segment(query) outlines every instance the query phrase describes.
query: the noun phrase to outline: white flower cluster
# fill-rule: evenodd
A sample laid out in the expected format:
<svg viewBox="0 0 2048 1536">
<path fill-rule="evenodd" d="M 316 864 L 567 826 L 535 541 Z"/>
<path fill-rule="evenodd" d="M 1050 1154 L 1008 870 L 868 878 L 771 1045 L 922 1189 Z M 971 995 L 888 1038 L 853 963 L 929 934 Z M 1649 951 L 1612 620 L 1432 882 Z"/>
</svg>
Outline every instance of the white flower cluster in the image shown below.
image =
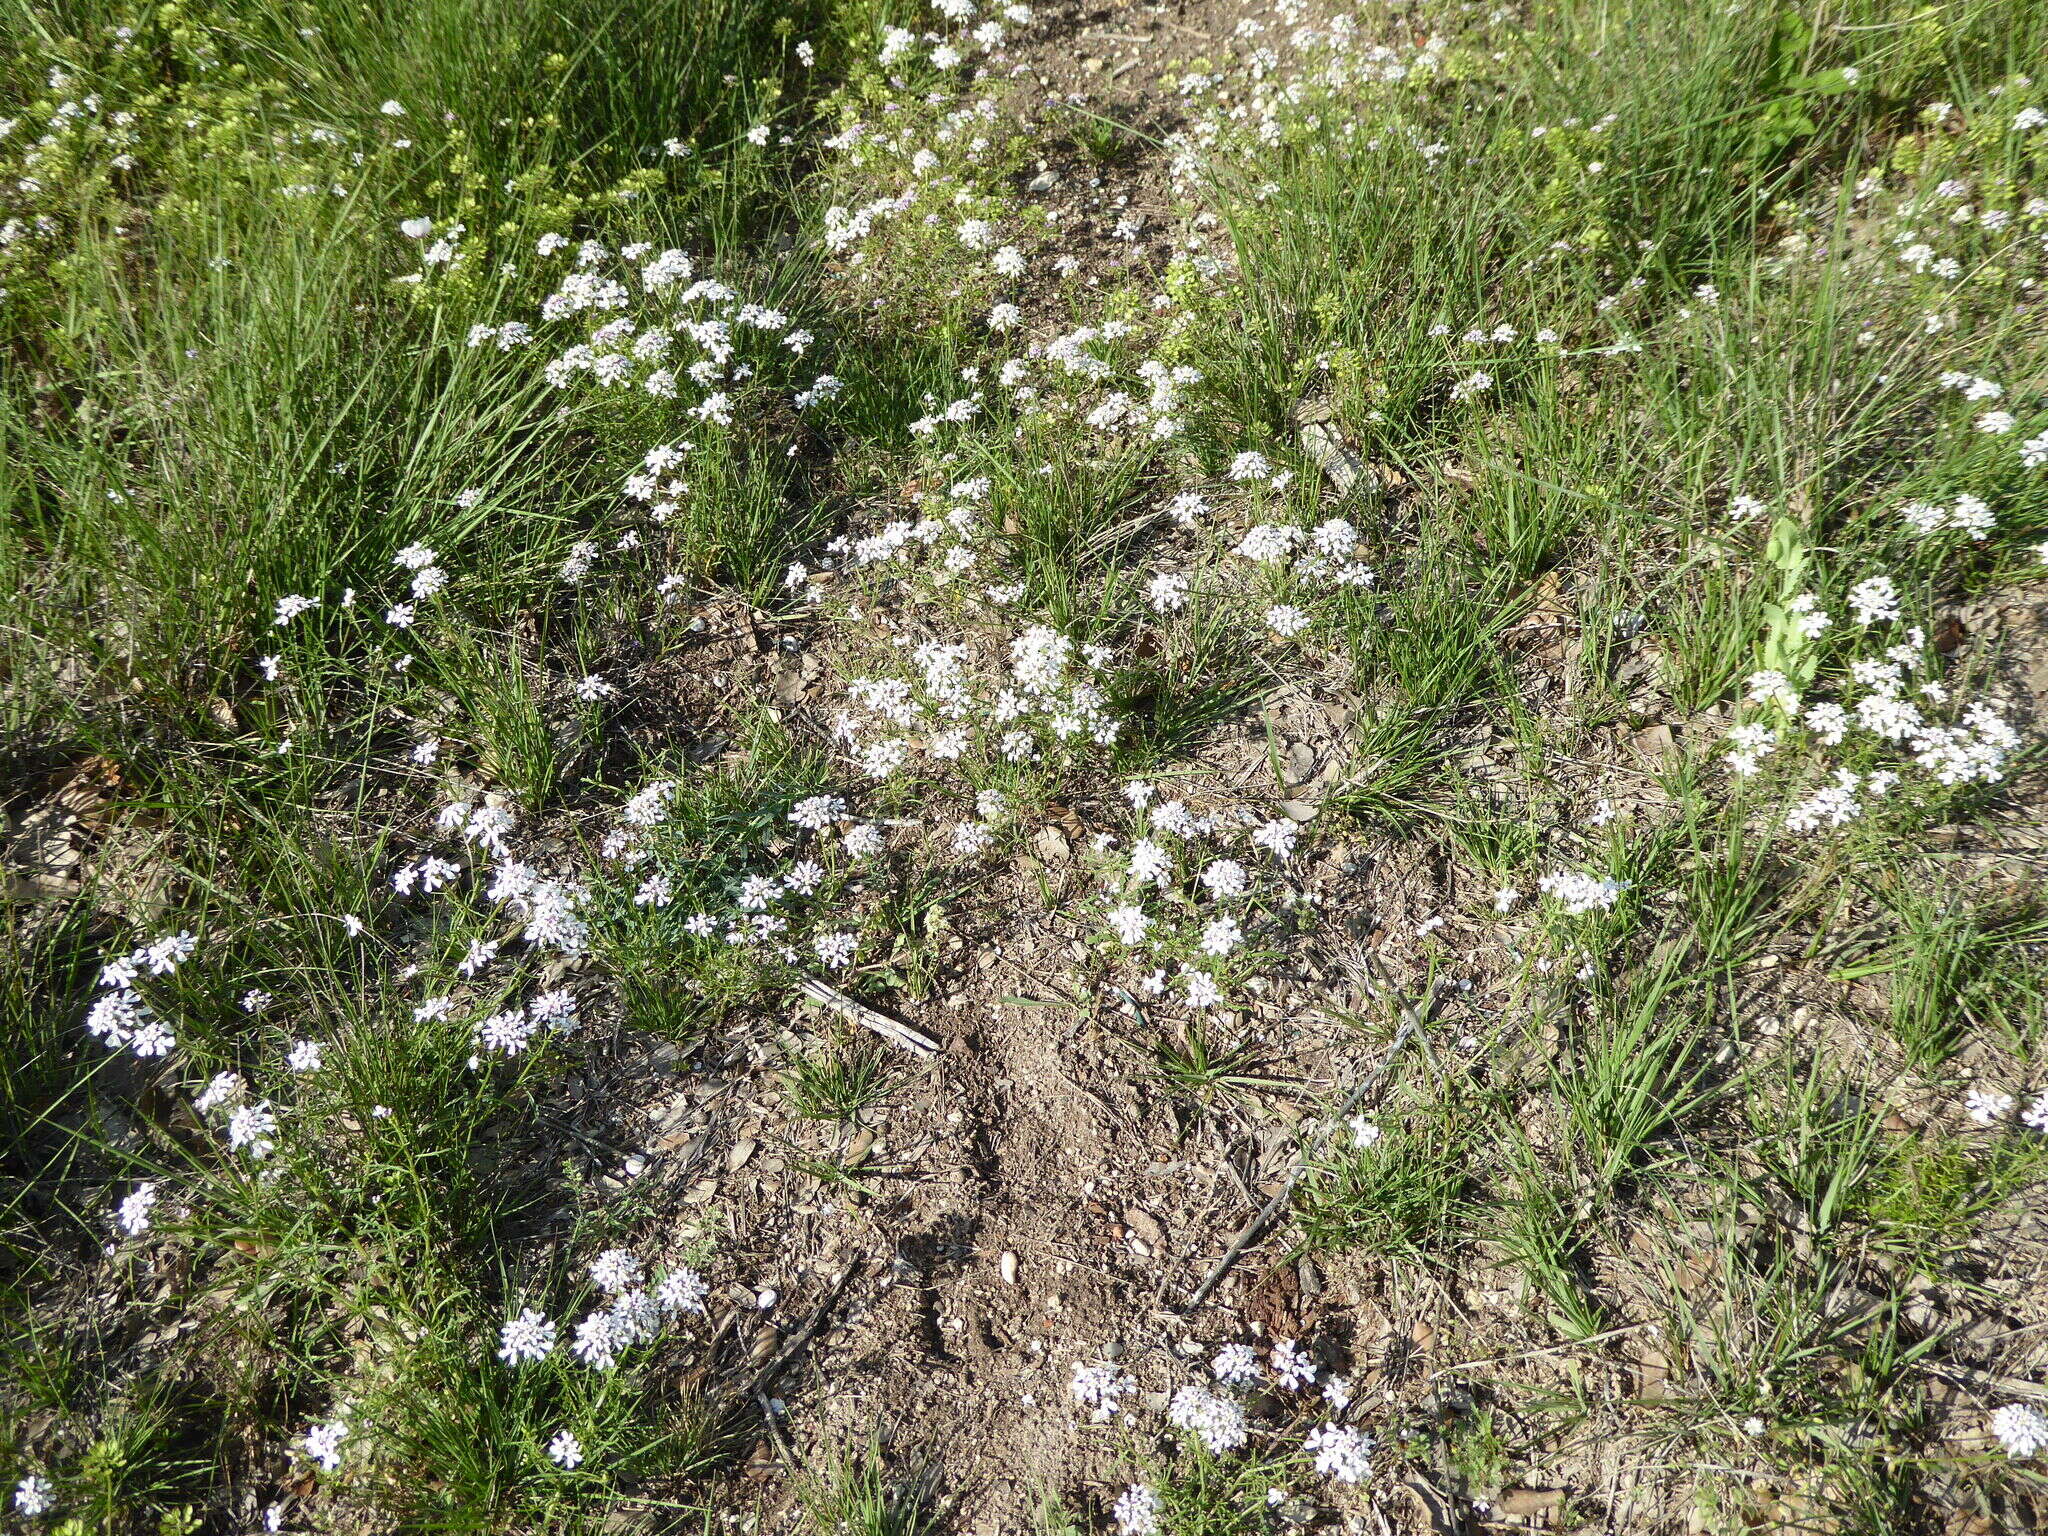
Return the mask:
<svg viewBox="0 0 2048 1536">
<path fill-rule="evenodd" d="M 302 1439 L 301 1444 L 305 1454 L 326 1472 L 335 1472 L 341 1464 L 341 1444 L 349 1432 L 345 1419 L 338 1418 L 327 1423 L 312 1426 Z"/>
<path fill-rule="evenodd" d="M 561 1034 L 573 1030 L 578 1022 L 577 1004 L 573 994 L 564 988 L 540 994 L 529 1003 L 502 1010 L 476 1021 L 473 1026 L 474 1042 L 480 1051 L 514 1057 L 525 1051 L 537 1035 L 546 1029 Z M 478 1065 L 478 1058 L 472 1057 L 471 1067 Z"/>
<path fill-rule="evenodd" d="M 1276 1340 L 1265 1355 L 1248 1343 L 1222 1345 L 1211 1362 L 1211 1374 L 1225 1393 L 1198 1383 L 1183 1383 L 1166 1402 L 1166 1420 L 1212 1456 L 1231 1455 L 1249 1443 L 1254 1427 L 1247 1403 L 1256 1405 L 1261 1388 L 1301 1394 L 1315 1386 L 1319 1371 L 1309 1353 L 1293 1340 Z M 1301 1445 L 1318 1473 L 1340 1483 L 1362 1483 L 1370 1474 L 1374 1440 L 1369 1434 L 1338 1422 L 1352 1403 L 1353 1389 L 1348 1378 L 1332 1375 L 1324 1382 L 1321 1397 L 1333 1417 L 1310 1428 Z M 1131 1418 L 1121 1401 L 1138 1390 L 1136 1379 L 1112 1364 L 1075 1365 L 1071 1387 L 1077 1401 L 1091 1409 L 1094 1422 L 1108 1422 L 1119 1415 Z M 1117 1499 L 1110 1513 L 1120 1536 L 1155 1536 L 1167 1507 L 1156 1489 L 1147 1483 L 1131 1483 Z"/>
<path fill-rule="evenodd" d="M 1945 531 L 1962 532 L 1973 540 L 1983 540 L 1995 525 L 1995 516 L 1989 504 L 1976 496 L 1962 495 L 1948 506 L 1918 501 L 1909 503 L 1901 508 L 1900 514 L 1909 527 L 1924 537 Z"/>
<path fill-rule="evenodd" d="M 591 931 L 582 911 L 591 898 L 587 887 L 570 877 L 549 875 L 510 855 L 508 837 L 516 826 L 516 816 L 507 806 L 456 801 L 444 807 L 436 818 L 436 829 L 446 836 L 456 837 L 482 861 L 496 860 L 484 895 L 493 905 L 503 905 L 524 919 L 522 937 L 529 946 L 575 956 L 587 950 Z M 436 853 L 400 864 L 390 877 L 393 890 L 401 896 L 450 892 L 463 872 L 462 864 Z M 474 971 L 478 962 L 474 958 L 465 970 Z"/>
<path fill-rule="evenodd" d="M 1309 529 L 1287 524 L 1263 523 L 1250 528 L 1233 552 L 1263 567 L 1283 572 L 1288 579 L 1312 587 L 1371 587 L 1376 579 L 1374 571 L 1356 558 L 1359 542 L 1359 532 L 1349 520 L 1335 517 Z"/>
<path fill-rule="evenodd" d="M 642 1285 L 644 1270 L 641 1261 L 627 1249 L 610 1249 L 597 1256 L 588 1268 L 593 1283 L 613 1299 L 606 1305 L 593 1309 L 576 1326 L 569 1352 L 582 1364 L 597 1371 L 611 1371 L 627 1351 L 659 1336 L 671 1318 L 679 1314 L 704 1315 L 709 1286 L 702 1276 L 686 1265 L 670 1270 L 649 1290 Z M 513 1365 L 544 1357 L 554 1347 L 554 1324 L 530 1309 L 507 1324 L 501 1336 L 500 1356 Z"/>
<path fill-rule="evenodd" d="M 1293 1340 L 1278 1340 L 1273 1344 L 1263 1367 L 1257 1350 L 1251 1345 L 1240 1343 L 1225 1344 L 1211 1360 L 1211 1372 L 1216 1381 L 1227 1387 L 1246 1388 L 1260 1383 L 1269 1367 L 1273 1383 L 1281 1389 L 1299 1392 L 1313 1385 L 1318 1373 L 1312 1357 Z"/>
<path fill-rule="evenodd" d="M 1096 1422 L 1110 1422 L 1121 1408 L 1123 1399 L 1138 1389 L 1135 1379 L 1114 1365 L 1105 1363 L 1077 1364 L 1072 1371 L 1070 1390 L 1076 1401 L 1091 1411 L 1091 1418 Z"/>
<path fill-rule="evenodd" d="M 1118 1536 L 1156 1536 L 1164 1509 L 1163 1501 L 1154 1489 L 1145 1484 L 1131 1484 L 1118 1496 L 1110 1511 Z"/>
<path fill-rule="evenodd" d="M 803 959 L 797 944 L 808 934 L 808 949 L 827 969 L 840 970 L 852 964 L 860 944 L 858 934 L 817 924 L 819 919 L 838 917 L 828 898 L 838 889 L 834 878 L 843 860 L 863 860 L 882 850 L 881 828 L 853 820 L 847 802 L 838 795 L 816 794 L 796 802 L 787 820 L 814 838 L 811 848 L 773 874 L 755 873 L 742 876 L 731 888 L 732 907 L 722 912 L 697 911 L 682 923 L 684 934 L 700 942 L 721 939 L 727 946 L 763 949 L 791 966 Z M 644 909 L 667 909 L 676 898 L 675 848 L 656 831 L 669 822 L 676 781 L 661 778 L 639 791 L 622 808 L 618 825 L 603 840 L 600 854 L 629 874 L 644 870 L 632 897 L 632 906 Z M 845 824 L 837 852 L 820 834 Z"/>
<path fill-rule="evenodd" d="M 1173 1426 L 1195 1437 L 1211 1454 L 1224 1455 L 1240 1449 L 1249 1439 L 1249 1424 L 1243 1407 L 1235 1401 L 1220 1396 L 1198 1385 L 1188 1384 L 1177 1389 L 1168 1403 L 1167 1418 Z"/>
<path fill-rule="evenodd" d="M 1370 1435 L 1349 1426 L 1326 1424 L 1312 1429 L 1304 1441 L 1304 1448 L 1312 1457 L 1316 1471 L 1340 1483 L 1355 1484 L 1365 1481 L 1371 1472 L 1374 1441 Z"/>
<path fill-rule="evenodd" d="M 1560 869 L 1538 879 L 1538 891 L 1558 903 L 1566 913 L 1574 916 L 1612 909 L 1626 888 L 1626 884 L 1610 877 L 1597 877 L 1569 869 Z"/>
<path fill-rule="evenodd" d="M 16 1508 L 24 1517 L 33 1519 L 41 1516 L 55 1505 L 55 1488 L 47 1479 L 39 1475 L 31 1474 L 20 1479 L 15 1486 L 13 1497 Z"/>
<path fill-rule="evenodd" d="M 983 519 L 983 505 L 989 498 L 991 483 L 986 476 L 953 482 L 943 496 L 933 493 L 923 498 L 926 514 L 915 522 L 905 519 L 892 520 L 876 533 L 858 539 L 834 541 L 833 549 L 847 553 L 856 568 L 883 562 L 907 563 L 928 550 L 936 579 L 942 582 L 966 576 L 979 566 L 982 553 L 976 543 L 988 532 Z"/>
<path fill-rule="evenodd" d="M 931 763 L 952 763 L 971 755 L 1029 764 L 1085 744 L 1113 746 L 1121 729 L 1097 676 L 1113 656 L 1099 646 L 1079 646 L 1047 626 L 1031 626 L 1011 639 L 1005 671 L 993 675 L 974 669 L 970 646 L 926 642 L 911 650 L 916 678 L 859 678 L 848 685 L 849 706 L 834 714 L 831 728 L 844 753 L 869 779 L 887 779 L 920 754 Z"/>
<path fill-rule="evenodd" d="M 1950 702 L 1950 690 L 1935 678 L 1914 678 L 1926 664 L 1926 635 L 1918 627 L 1909 629 L 1900 643 L 1849 664 L 1849 680 L 1864 692 L 1843 702 L 1805 698 L 1781 671 L 1760 671 L 1746 679 L 1747 700 L 1771 710 L 1781 722 L 1775 727 L 1751 720 L 1729 731 L 1728 764 L 1737 775 L 1750 775 L 1783 744 L 1783 732 L 1802 728 L 1815 747 L 1834 748 L 1852 742 L 1867 753 L 1893 747 L 1910 755 L 1911 764 L 1942 786 L 1997 782 L 2021 738 L 1997 711 L 1982 703 L 1965 704 L 1948 725 L 1929 715 L 1928 709 Z M 1898 767 L 1863 771 L 1822 762 L 1828 781 L 1788 808 L 1787 829 L 1802 833 L 1847 825 L 1901 781 Z"/>
<path fill-rule="evenodd" d="M 86 1030 L 111 1050 L 127 1049 L 143 1060 L 165 1056 L 177 1045 L 174 1033 L 138 991 L 135 984 L 143 975 L 162 976 L 172 974 L 197 948 L 197 938 L 187 930 L 155 940 L 103 965 L 98 981 L 101 991 L 89 1008 L 84 1022 Z"/>
<path fill-rule="evenodd" d="M 756 377 L 763 365 L 749 338 L 772 339 L 793 357 L 802 357 L 816 338 L 779 309 L 745 300 L 724 282 L 696 276 L 694 264 L 684 251 L 631 243 L 614 253 L 597 241 L 578 244 L 573 265 L 540 307 L 543 325 L 588 318 L 584 339 L 570 344 L 542 365 L 547 383 L 562 390 L 584 380 L 602 390 L 637 390 L 664 400 L 688 400 L 681 409 L 696 423 L 728 428 L 735 422 L 735 390 Z M 665 522 L 688 487 L 673 474 L 691 444 L 661 443 L 648 451 L 643 471 L 627 478 L 627 500 L 651 504 L 654 522 Z M 594 541 L 579 544 L 562 571 L 565 580 L 580 581 L 597 551 Z M 800 395 L 800 409 L 832 396 L 841 386 L 838 380 L 821 379 Z M 538 252 L 544 259 L 573 244 L 561 236 L 542 238 Z M 504 347 L 513 325 L 490 331 Z M 471 346 L 489 338 L 484 327 L 471 334 Z M 621 547 L 635 547 L 631 532 Z"/>
<path fill-rule="evenodd" d="M 1990 1429 L 2010 1458 L 2018 1460 L 2031 1459 L 2048 1448 L 2048 1413 L 2024 1404 L 2010 1403 L 1995 1410 L 1990 1419 Z"/>
<path fill-rule="evenodd" d="M 144 1181 L 122 1200 L 115 1214 L 115 1224 L 128 1236 L 138 1238 L 152 1229 L 152 1213 L 159 1199 L 156 1181 Z"/>
<path fill-rule="evenodd" d="M 1153 805 L 1154 787 L 1142 780 L 1127 785 L 1124 793 L 1138 815 L 1128 854 L 1103 862 L 1102 917 L 1117 943 L 1139 956 L 1178 962 L 1178 984 L 1187 1007 L 1207 1009 L 1225 1006 L 1224 966 L 1245 942 L 1244 924 L 1257 870 L 1292 856 L 1301 828 L 1287 817 L 1265 817 L 1249 806 L 1199 816 L 1178 798 Z M 1197 846 L 1205 840 L 1230 840 L 1244 838 L 1251 867 L 1231 856 L 1205 857 Z M 1132 980 L 1138 990 L 1157 997 L 1168 991 L 1168 971 L 1158 967 Z M 1206 914 L 1197 903 L 1212 903 Z"/>
<path fill-rule="evenodd" d="M 976 0 L 933 0 L 933 8 L 954 27 L 950 33 L 927 32 L 922 35 L 894 25 L 885 29 L 877 59 L 885 67 L 906 65 L 923 51 L 924 59 L 932 68 L 947 72 L 961 67 L 976 49 L 993 58 L 1001 58 L 1009 36 L 1008 28 L 1024 28 L 1034 19 L 1030 8 L 1018 2 L 991 8 L 991 14 L 978 21 Z"/>
</svg>

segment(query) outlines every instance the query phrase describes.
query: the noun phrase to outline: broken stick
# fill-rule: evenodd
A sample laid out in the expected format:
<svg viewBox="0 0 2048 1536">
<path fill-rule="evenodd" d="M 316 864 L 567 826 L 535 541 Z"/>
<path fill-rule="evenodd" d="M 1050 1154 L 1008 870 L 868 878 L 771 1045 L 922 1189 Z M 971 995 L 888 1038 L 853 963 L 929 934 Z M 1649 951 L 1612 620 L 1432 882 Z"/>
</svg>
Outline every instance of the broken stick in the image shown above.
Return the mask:
<svg viewBox="0 0 2048 1536">
<path fill-rule="evenodd" d="M 939 1049 L 938 1042 L 909 1026 L 859 1002 L 844 992 L 821 980 L 807 977 L 801 988 L 804 996 L 825 1009 L 857 1023 L 912 1054 L 927 1058 L 936 1055 Z"/>
</svg>

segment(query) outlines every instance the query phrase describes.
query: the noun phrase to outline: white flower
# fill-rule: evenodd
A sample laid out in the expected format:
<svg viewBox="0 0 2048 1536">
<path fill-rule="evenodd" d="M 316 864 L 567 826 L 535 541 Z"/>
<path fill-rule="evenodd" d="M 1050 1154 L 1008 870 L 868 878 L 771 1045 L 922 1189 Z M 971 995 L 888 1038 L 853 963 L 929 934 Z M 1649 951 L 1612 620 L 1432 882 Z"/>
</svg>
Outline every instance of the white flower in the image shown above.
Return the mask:
<svg viewBox="0 0 2048 1536">
<path fill-rule="evenodd" d="M 1184 576 L 1168 573 L 1157 573 L 1147 587 L 1147 596 L 1155 612 L 1165 614 L 1185 607 L 1189 590 L 1189 582 Z"/>
<path fill-rule="evenodd" d="M 1225 916 L 1212 921 L 1204 928 L 1200 946 L 1204 953 L 1218 958 L 1230 955 L 1242 941 L 1242 931 L 1237 921 L 1233 917 Z"/>
<path fill-rule="evenodd" d="M 1274 1344 L 1270 1357 L 1270 1363 L 1279 1384 L 1291 1390 L 1300 1390 L 1313 1383 L 1317 1370 L 1310 1356 L 1292 1340 L 1279 1340 Z"/>
<path fill-rule="evenodd" d="M 1172 876 L 1172 856 L 1157 842 L 1149 838 L 1141 838 L 1132 845 L 1129 866 L 1130 879 L 1140 884 L 1153 883 L 1164 885 Z"/>
<path fill-rule="evenodd" d="M 1354 1146 L 1361 1149 L 1368 1149 L 1377 1145 L 1384 1137 L 1383 1129 L 1363 1114 L 1350 1116 L 1346 1123 L 1352 1133 Z"/>
<path fill-rule="evenodd" d="M 1901 613 L 1896 585 L 1889 576 L 1879 575 L 1864 579 L 1849 590 L 1847 599 L 1858 623 L 1863 625 L 1897 619 Z"/>
<path fill-rule="evenodd" d="M 1247 1386 L 1259 1379 L 1259 1366 L 1257 1352 L 1250 1344 L 1233 1343 L 1223 1346 L 1213 1358 L 1211 1364 L 1212 1374 L 1217 1381 L 1227 1386 Z"/>
<path fill-rule="evenodd" d="M 706 1311 L 705 1300 L 709 1292 L 709 1284 L 698 1272 L 686 1266 L 680 1266 L 664 1277 L 655 1290 L 655 1300 L 665 1309 L 675 1312 L 685 1312 L 701 1315 Z"/>
<path fill-rule="evenodd" d="M 1136 1390 L 1137 1384 L 1134 1378 L 1110 1364 L 1083 1365 L 1076 1363 L 1070 1382 L 1071 1393 L 1077 1402 L 1092 1409 L 1091 1418 L 1096 1422 L 1107 1422 L 1117 1410 L 1123 1397 Z"/>
<path fill-rule="evenodd" d="M 570 1431 L 562 1430 L 554 1436 L 548 1447 L 548 1454 L 551 1460 L 566 1470 L 572 1470 L 581 1464 L 584 1459 L 584 1454 L 577 1438 Z"/>
<path fill-rule="evenodd" d="M 1298 832 L 1292 821 L 1277 819 L 1262 824 L 1251 832 L 1251 840 L 1254 845 L 1272 853 L 1278 858 L 1285 859 L 1291 855 L 1298 837 Z"/>
<path fill-rule="evenodd" d="M 1781 670 L 1766 670 L 1750 674 L 1746 683 L 1748 698 L 1753 703 L 1776 706 L 1796 713 L 1800 703 L 1800 694 Z"/>
<path fill-rule="evenodd" d="M 1274 632 L 1283 638 L 1290 638 L 1304 630 L 1310 622 L 1306 613 L 1295 605 L 1272 605 L 1265 610 L 1264 617 L 1266 623 Z"/>
<path fill-rule="evenodd" d="M 1234 553 L 1260 564 L 1276 564 L 1286 560 L 1303 537 L 1302 530 L 1290 525 L 1265 523 L 1253 526 L 1236 547 Z"/>
<path fill-rule="evenodd" d="M 507 1320 L 501 1327 L 501 1342 L 497 1356 L 508 1365 L 513 1366 L 545 1359 L 554 1349 L 557 1338 L 556 1325 L 536 1310 L 527 1307 L 517 1318 Z"/>
<path fill-rule="evenodd" d="M 1970 1121 L 1981 1126 L 1989 1126 L 2009 1116 L 2017 1104 L 2013 1094 L 1973 1087 L 1966 1095 L 1965 1105 Z"/>
<path fill-rule="evenodd" d="M 1313 1456 L 1315 1470 L 1341 1483 L 1354 1484 L 1364 1481 L 1371 1473 L 1371 1453 L 1374 1443 L 1370 1436 L 1356 1429 L 1335 1425 L 1322 1425 L 1310 1431 L 1302 1445 Z"/>
<path fill-rule="evenodd" d="M 1597 910 L 1611 910 L 1625 887 L 1623 883 L 1607 878 L 1598 879 L 1576 871 L 1559 870 L 1538 880 L 1538 891 L 1560 903 L 1569 914 L 1578 915 Z"/>
<path fill-rule="evenodd" d="M 340 1463 L 340 1444 L 348 1432 L 346 1424 L 339 1419 L 325 1424 L 312 1426 L 301 1441 L 307 1455 L 328 1472 L 336 1470 Z"/>
<path fill-rule="evenodd" d="M 2029 1459 L 2048 1446 L 2048 1415 L 2030 1406 L 2014 1403 L 1998 1408 L 1991 1416 L 1989 1428 L 2012 1459 Z"/>
<path fill-rule="evenodd" d="M 851 963 L 858 948 L 858 937 L 845 931 L 818 935 L 815 941 L 815 949 L 821 961 L 830 969 L 842 969 Z"/>
<path fill-rule="evenodd" d="M 1757 722 L 1735 726 L 1729 733 L 1728 761 L 1732 772 L 1745 777 L 1757 772 L 1762 759 L 1775 751 L 1778 739 L 1776 731 Z"/>
<path fill-rule="evenodd" d="M 836 795 L 817 795 L 798 801 L 789 814 L 789 820 L 800 827 L 814 831 L 822 831 L 828 826 L 845 818 L 849 812 L 846 802 Z"/>
<path fill-rule="evenodd" d="M 152 1229 L 151 1212 L 159 1199 L 154 1181 L 144 1181 L 121 1202 L 114 1220 L 124 1233 L 132 1237 L 140 1236 Z"/>
<path fill-rule="evenodd" d="M 677 786 L 673 779 L 662 779 L 649 784 L 625 802 L 620 811 L 620 821 L 629 826 L 641 827 L 656 826 L 665 822 L 669 816 L 668 803 Z"/>
<path fill-rule="evenodd" d="M 1164 1506 L 1160 1497 L 1151 1487 L 1141 1484 L 1130 1484 L 1113 1504 L 1110 1512 L 1118 1536 L 1155 1536 L 1160 1527 L 1160 1517 Z"/>
<path fill-rule="evenodd" d="M 263 1160 L 275 1150 L 276 1117 L 265 1101 L 237 1108 L 231 1116 L 228 1125 L 230 1150 L 245 1150 L 253 1160 Z"/>
<path fill-rule="evenodd" d="M 2034 1130 L 2048 1134 L 2048 1091 L 2044 1091 L 2031 1100 L 2021 1115 L 2022 1123 Z"/>
<path fill-rule="evenodd" d="M 1214 898 L 1227 899 L 1243 895 L 1248 885 L 1246 871 L 1236 860 L 1219 859 L 1211 862 L 1201 871 L 1200 880 Z"/>
<path fill-rule="evenodd" d="M 600 1253 L 590 1264 L 589 1273 L 594 1283 L 607 1294 L 616 1294 L 624 1291 L 638 1283 L 642 1272 L 640 1261 L 626 1248 L 613 1248 Z"/>
<path fill-rule="evenodd" d="M 182 931 L 176 934 L 158 938 L 149 945 L 146 952 L 148 966 L 153 974 L 162 975 L 174 972 L 182 962 L 191 956 L 197 945 L 196 937 L 189 931 Z"/>
<path fill-rule="evenodd" d="M 1838 745 L 1844 738 L 1850 724 L 1850 717 L 1840 704 L 1824 701 L 1808 705 L 1801 718 L 1823 745 Z"/>
<path fill-rule="evenodd" d="M 14 1493 L 14 1501 L 17 1508 L 26 1518 L 40 1517 L 54 1505 L 54 1488 L 48 1480 L 40 1476 L 31 1474 L 22 1478 L 17 1484 Z"/>
<path fill-rule="evenodd" d="M 246 1085 L 240 1075 L 232 1072 L 221 1072 L 210 1079 L 207 1085 L 194 1100 L 195 1108 L 203 1115 L 240 1097 L 246 1090 Z"/>
<path fill-rule="evenodd" d="M 1186 1385 L 1177 1390 L 1170 1401 L 1166 1416 L 1175 1427 L 1193 1435 L 1213 1454 L 1226 1454 L 1242 1447 L 1250 1436 L 1244 1412 L 1239 1405 L 1196 1385 Z"/>
<path fill-rule="evenodd" d="M 1482 370 L 1474 372 L 1453 386 L 1450 392 L 1450 397 L 1453 402 L 1461 402 L 1490 389 L 1494 381 L 1492 375 Z"/>
<path fill-rule="evenodd" d="M 619 1350 L 626 1341 L 621 1339 L 615 1318 L 610 1311 L 594 1311 L 579 1322 L 570 1350 L 583 1364 L 595 1370 L 608 1371 L 615 1366 Z"/>
<path fill-rule="evenodd" d="M 1112 909 L 1106 915 L 1106 921 L 1119 940 L 1126 945 L 1135 945 L 1142 942 L 1150 925 L 1150 918 L 1138 907 L 1126 904 Z"/>
<path fill-rule="evenodd" d="M 322 1069 L 322 1047 L 317 1041 L 299 1040 L 294 1043 L 287 1057 L 287 1066 L 292 1072 L 302 1074 L 316 1073 Z"/>
</svg>

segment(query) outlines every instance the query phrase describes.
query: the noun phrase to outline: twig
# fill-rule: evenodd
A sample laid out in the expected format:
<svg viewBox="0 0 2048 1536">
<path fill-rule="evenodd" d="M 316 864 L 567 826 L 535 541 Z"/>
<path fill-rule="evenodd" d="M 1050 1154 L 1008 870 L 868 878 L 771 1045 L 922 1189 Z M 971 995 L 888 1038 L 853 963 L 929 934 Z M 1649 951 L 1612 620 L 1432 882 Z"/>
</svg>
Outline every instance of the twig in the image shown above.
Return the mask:
<svg viewBox="0 0 2048 1536">
<path fill-rule="evenodd" d="M 776 1411 L 764 1392 L 758 1390 L 754 1395 L 754 1399 L 761 1409 L 771 1443 L 787 1469 L 794 1470 L 800 1465 L 794 1448 L 778 1420 Z"/>
<path fill-rule="evenodd" d="M 832 1012 L 859 1024 L 901 1048 L 921 1057 L 930 1058 L 938 1053 L 939 1043 L 915 1029 L 865 1005 L 820 979 L 806 978 L 801 989 L 805 997 Z"/>
<path fill-rule="evenodd" d="M 1356 1085 L 1337 1111 L 1325 1121 L 1278 1191 L 1242 1229 L 1190 1297 L 1184 1309 L 1188 1311 L 1203 1304 L 1247 1250 L 1260 1239 L 1284 1209 L 1315 1157 L 1320 1154 L 1334 1130 L 1381 1081 L 1401 1048 L 1423 1028 L 1418 1011 L 1401 1006 L 1404 1020 L 1378 1065 Z M 1422 1005 L 1427 1006 L 1430 997 L 1426 993 Z"/>
</svg>

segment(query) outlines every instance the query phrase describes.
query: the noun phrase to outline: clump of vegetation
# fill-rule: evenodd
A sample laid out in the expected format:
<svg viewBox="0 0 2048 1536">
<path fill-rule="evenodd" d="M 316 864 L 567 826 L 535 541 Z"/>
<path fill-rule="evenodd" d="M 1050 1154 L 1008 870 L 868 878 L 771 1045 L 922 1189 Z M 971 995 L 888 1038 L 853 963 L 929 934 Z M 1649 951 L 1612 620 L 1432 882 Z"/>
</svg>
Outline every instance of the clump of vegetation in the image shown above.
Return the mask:
<svg viewBox="0 0 2048 1536">
<path fill-rule="evenodd" d="M 1138 1536 L 1334 1528 L 1406 1490 L 1446 1529 L 1478 1513 L 1633 1529 L 2034 1530 L 2048 1511 L 2039 1203 L 2048 1158 L 2037 752 L 2047 551 L 2048 16 L 2022 3 L 1367 9 L 1290 0 L 1185 18 L 956 1 L 23 4 L 0 17 L 0 712 L 0 1469 L 17 1522 L 58 1531 L 557 1529 L 806 1510 L 819 1531 L 911 1536 L 989 1521 Z"/>
</svg>

